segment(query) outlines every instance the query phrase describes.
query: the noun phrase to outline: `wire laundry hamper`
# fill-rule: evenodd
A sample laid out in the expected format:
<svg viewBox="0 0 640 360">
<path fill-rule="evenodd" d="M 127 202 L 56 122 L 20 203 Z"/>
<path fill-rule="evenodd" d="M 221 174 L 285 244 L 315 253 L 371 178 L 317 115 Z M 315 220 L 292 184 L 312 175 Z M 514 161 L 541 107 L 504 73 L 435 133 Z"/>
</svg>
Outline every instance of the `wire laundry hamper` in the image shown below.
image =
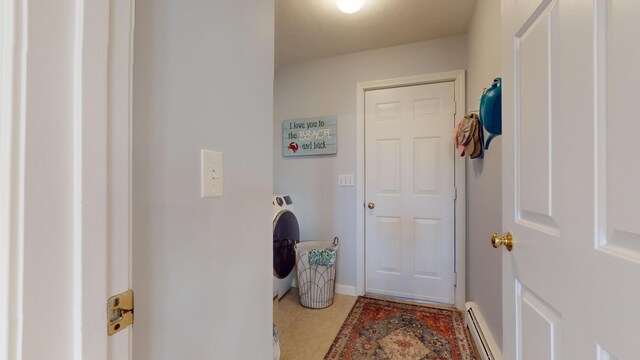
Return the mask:
<svg viewBox="0 0 640 360">
<path fill-rule="evenodd" d="M 306 241 L 300 242 L 295 245 L 296 255 L 296 270 L 299 295 L 301 305 L 308 308 L 319 309 L 326 308 L 334 302 L 336 271 L 336 263 L 334 260 L 331 265 L 326 266 L 322 265 L 310 265 L 309 254 L 311 250 L 327 250 L 332 249 L 337 252 L 339 240 L 336 236 L 333 242 L 327 241 Z"/>
</svg>

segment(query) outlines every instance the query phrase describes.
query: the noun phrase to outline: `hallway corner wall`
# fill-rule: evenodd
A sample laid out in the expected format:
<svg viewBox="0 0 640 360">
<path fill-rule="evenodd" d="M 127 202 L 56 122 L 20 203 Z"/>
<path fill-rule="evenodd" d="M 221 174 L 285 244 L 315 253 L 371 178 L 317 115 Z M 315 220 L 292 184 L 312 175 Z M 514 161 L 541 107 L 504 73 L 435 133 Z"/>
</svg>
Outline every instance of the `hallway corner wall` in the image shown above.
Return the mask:
<svg viewBox="0 0 640 360">
<path fill-rule="evenodd" d="M 502 172 L 501 160 L 502 156 L 501 137 L 497 137 L 492 142 L 483 159 L 467 159 L 467 267 L 467 300 L 476 302 L 487 323 L 494 338 L 501 348 L 502 342 L 502 310 L 501 249 L 492 249 L 489 239 L 492 232 L 502 232 L 501 180 Z M 478 0 L 476 6 L 468 34 L 468 43 L 469 65 L 467 75 L 467 109 L 479 109 L 479 102 L 483 88 L 488 88 L 495 77 L 501 76 L 501 8 L 500 1 L 488 0 Z"/>
<path fill-rule="evenodd" d="M 270 359 L 272 352 L 272 225 L 272 153 L 274 46 L 274 0 L 209 1 L 136 0 L 133 122 L 133 282 L 136 293 L 136 318 L 133 355 L 136 360 L 167 359 Z M 224 196 L 215 198 L 200 198 L 201 148 L 224 152 Z"/>
</svg>

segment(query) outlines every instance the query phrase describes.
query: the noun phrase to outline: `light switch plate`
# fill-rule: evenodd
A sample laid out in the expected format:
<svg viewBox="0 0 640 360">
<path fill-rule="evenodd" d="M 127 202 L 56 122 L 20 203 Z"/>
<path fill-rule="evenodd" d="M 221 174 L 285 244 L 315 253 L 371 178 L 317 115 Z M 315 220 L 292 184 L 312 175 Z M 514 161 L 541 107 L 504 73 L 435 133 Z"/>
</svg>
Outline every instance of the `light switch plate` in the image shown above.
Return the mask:
<svg viewBox="0 0 640 360">
<path fill-rule="evenodd" d="M 349 174 L 347 175 L 338 175 L 338 186 L 347 187 L 354 186 L 354 176 L 353 174 Z"/>
<path fill-rule="evenodd" d="M 223 153 L 207 150 L 201 150 L 201 198 L 214 197 L 219 197 L 223 196 Z"/>
</svg>

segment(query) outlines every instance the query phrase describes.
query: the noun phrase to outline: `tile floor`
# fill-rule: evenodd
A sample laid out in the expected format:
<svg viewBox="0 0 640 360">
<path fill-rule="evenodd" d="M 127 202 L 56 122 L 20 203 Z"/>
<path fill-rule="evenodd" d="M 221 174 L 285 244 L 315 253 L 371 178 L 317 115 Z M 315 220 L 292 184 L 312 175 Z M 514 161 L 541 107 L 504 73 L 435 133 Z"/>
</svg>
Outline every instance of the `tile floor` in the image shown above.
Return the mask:
<svg viewBox="0 0 640 360">
<path fill-rule="evenodd" d="M 273 300 L 274 321 L 280 333 L 281 360 L 322 360 L 327 352 L 358 297 L 336 294 L 333 305 L 324 309 L 307 309 L 300 305 L 296 289 L 292 289 L 279 301 Z"/>
</svg>

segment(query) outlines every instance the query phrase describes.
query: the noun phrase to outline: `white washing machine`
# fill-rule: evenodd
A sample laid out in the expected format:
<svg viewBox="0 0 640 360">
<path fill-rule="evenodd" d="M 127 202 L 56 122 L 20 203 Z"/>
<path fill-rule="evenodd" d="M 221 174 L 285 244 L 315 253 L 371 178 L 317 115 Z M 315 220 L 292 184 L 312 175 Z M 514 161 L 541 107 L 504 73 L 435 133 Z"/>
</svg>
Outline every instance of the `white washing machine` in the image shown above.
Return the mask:
<svg viewBox="0 0 640 360">
<path fill-rule="evenodd" d="M 273 195 L 273 274 L 274 278 L 273 283 L 273 297 L 279 299 L 286 294 L 292 286 L 292 282 L 295 276 L 294 269 L 296 260 L 296 256 L 294 246 L 300 239 L 300 234 L 298 222 L 294 212 L 294 207 L 290 196 L 286 195 Z"/>
</svg>

